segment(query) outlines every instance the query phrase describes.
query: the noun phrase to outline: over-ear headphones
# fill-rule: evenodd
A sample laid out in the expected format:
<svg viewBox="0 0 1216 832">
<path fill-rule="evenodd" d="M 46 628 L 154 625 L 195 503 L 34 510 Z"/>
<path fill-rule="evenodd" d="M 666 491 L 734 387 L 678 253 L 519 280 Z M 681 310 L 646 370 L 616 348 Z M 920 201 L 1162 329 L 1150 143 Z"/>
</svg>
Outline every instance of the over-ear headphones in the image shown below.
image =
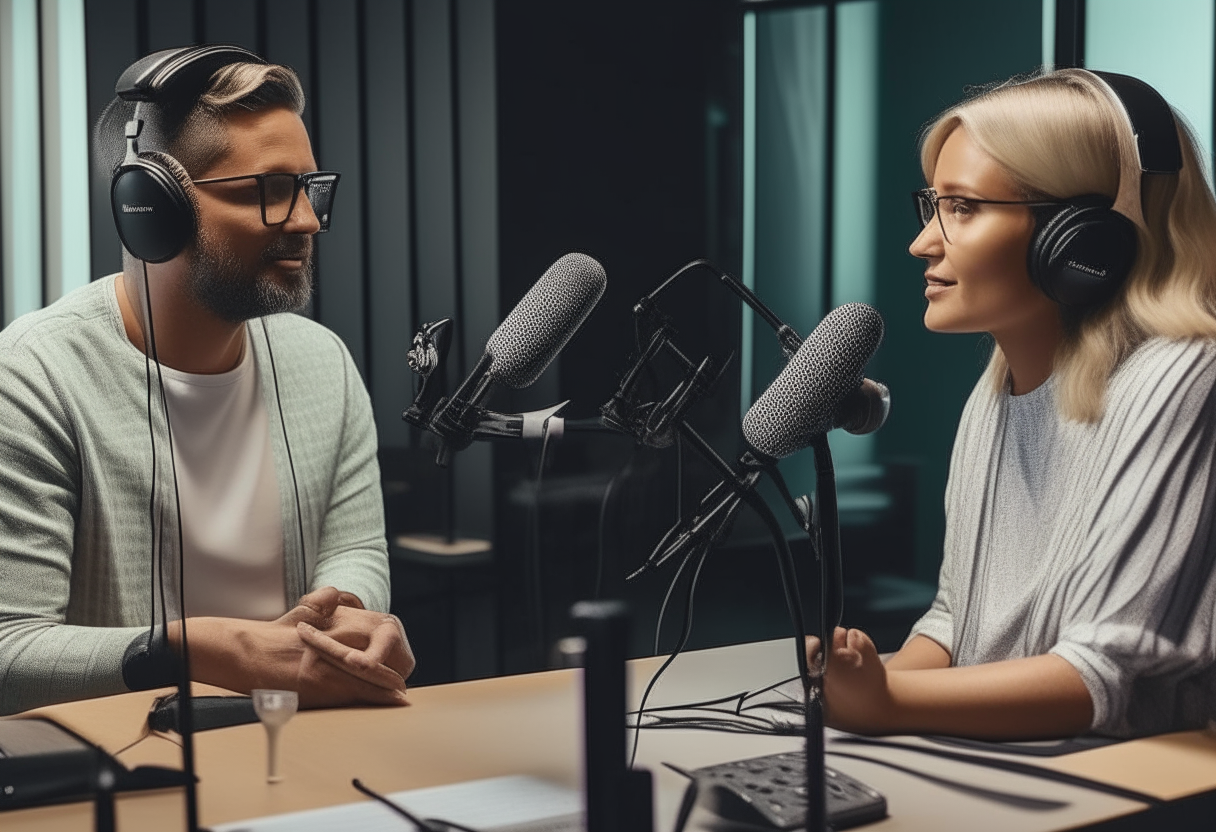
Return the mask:
<svg viewBox="0 0 1216 832">
<path fill-rule="evenodd" d="M 1104 196 L 1086 195 L 1067 200 L 1057 208 L 1035 209 L 1036 227 L 1028 252 L 1028 268 L 1031 279 L 1048 297 L 1064 306 L 1080 307 L 1097 305 L 1111 297 L 1127 277 L 1135 261 L 1138 249 L 1136 223 L 1112 208 L 1112 200 Z M 1176 174 L 1182 169 L 1182 155 L 1172 110 L 1162 96 L 1148 84 L 1130 76 L 1088 70 L 1105 84 L 1122 104 L 1136 140 L 1140 168 L 1143 173 Z"/>
<path fill-rule="evenodd" d="M 115 90 L 119 99 L 136 102 L 134 113 L 125 130 L 126 156 L 111 178 L 111 207 L 118 234 L 125 248 L 134 256 L 146 262 L 162 263 L 178 255 L 194 236 L 196 228 L 195 208 L 189 190 L 189 175 L 173 156 L 157 151 L 140 151 L 138 143 L 145 126 L 143 107 L 151 103 L 161 115 L 168 104 L 193 103 L 216 70 L 235 63 L 267 63 L 263 58 L 245 49 L 230 45 L 205 45 L 164 50 L 144 57 L 127 68 L 118 79 Z"/>
</svg>

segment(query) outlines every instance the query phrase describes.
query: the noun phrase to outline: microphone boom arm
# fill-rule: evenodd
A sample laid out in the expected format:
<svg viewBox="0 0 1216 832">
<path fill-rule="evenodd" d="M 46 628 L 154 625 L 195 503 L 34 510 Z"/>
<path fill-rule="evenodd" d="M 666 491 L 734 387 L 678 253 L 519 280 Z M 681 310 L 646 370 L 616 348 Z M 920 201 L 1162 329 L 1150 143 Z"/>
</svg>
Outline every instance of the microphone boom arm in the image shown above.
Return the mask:
<svg viewBox="0 0 1216 832">
<path fill-rule="evenodd" d="M 750 288 L 733 276 L 719 268 L 706 259 L 702 258 L 690 262 L 676 272 L 639 302 L 639 306 L 650 304 L 682 275 L 696 268 L 702 268 L 711 272 L 772 328 L 777 335 L 787 359 L 793 356 L 802 342 L 795 330 L 783 322 Z"/>
</svg>

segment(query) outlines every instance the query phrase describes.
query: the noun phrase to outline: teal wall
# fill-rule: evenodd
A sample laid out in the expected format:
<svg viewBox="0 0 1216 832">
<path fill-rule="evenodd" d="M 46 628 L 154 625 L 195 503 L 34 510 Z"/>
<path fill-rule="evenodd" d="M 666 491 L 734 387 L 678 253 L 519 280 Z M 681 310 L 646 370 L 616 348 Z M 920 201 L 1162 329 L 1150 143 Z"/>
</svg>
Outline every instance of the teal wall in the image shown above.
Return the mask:
<svg viewBox="0 0 1216 832">
<path fill-rule="evenodd" d="M 1205 159 L 1211 159 L 1213 122 L 1213 40 L 1216 33 L 1216 10 L 1211 0 L 1091 0 L 1087 5 L 1085 63 L 1088 68 L 1120 72 L 1138 77 L 1153 85 L 1189 123 L 1205 152 Z"/>
<path fill-rule="evenodd" d="M 0 0 L 0 326 L 59 298 L 64 293 L 88 282 L 90 274 L 88 189 L 88 116 L 86 102 L 84 0 Z"/>
<path fill-rule="evenodd" d="M 849 480 L 867 476 L 876 462 L 910 463 L 915 468 L 916 522 L 899 535 L 914 536 L 915 576 L 934 581 L 940 560 L 944 528 L 942 502 L 953 438 L 963 404 L 985 364 L 991 346 L 980 336 L 936 335 L 923 329 L 923 265 L 906 252 L 916 230 L 909 193 L 923 185 L 916 152 L 920 129 L 939 112 L 964 97 L 969 87 L 1033 71 L 1043 62 L 1045 26 L 1055 7 L 1040 0 L 1006 0 L 978 3 L 961 0 L 845 0 L 836 6 L 836 83 L 832 274 L 824 275 L 826 143 L 829 16 L 822 5 L 747 12 L 744 24 L 744 139 L 743 274 L 750 286 L 804 337 L 831 307 L 853 300 L 873 303 L 885 317 L 888 336 L 866 374 L 889 383 L 893 397 L 892 416 L 882 431 L 871 437 L 831 436 L 845 506 L 850 499 Z M 744 312 L 742 401 L 745 409 L 781 369 L 782 361 L 774 336 Z M 813 462 L 809 453 L 785 459 L 781 467 L 795 494 L 813 490 Z"/>
<path fill-rule="evenodd" d="M 984 336 L 934 334 L 923 328 L 923 264 L 909 255 L 906 248 L 917 230 L 909 193 L 924 185 L 917 156 L 917 140 L 922 127 L 938 113 L 962 98 L 969 86 L 988 83 L 1033 70 L 1042 62 L 1042 9 L 1040 0 L 1003 0 L 979 3 L 968 0 L 938 0 L 931 2 L 888 0 L 881 5 L 877 168 L 879 187 L 877 214 L 875 303 L 886 319 L 887 338 L 871 368 L 872 375 L 891 384 L 893 403 L 890 420 L 876 436 L 878 458 L 909 460 L 918 464 L 916 543 L 918 577 L 934 579 L 940 562 L 944 524 L 942 501 L 953 438 L 961 410 L 991 351 Z"/>
</svg>

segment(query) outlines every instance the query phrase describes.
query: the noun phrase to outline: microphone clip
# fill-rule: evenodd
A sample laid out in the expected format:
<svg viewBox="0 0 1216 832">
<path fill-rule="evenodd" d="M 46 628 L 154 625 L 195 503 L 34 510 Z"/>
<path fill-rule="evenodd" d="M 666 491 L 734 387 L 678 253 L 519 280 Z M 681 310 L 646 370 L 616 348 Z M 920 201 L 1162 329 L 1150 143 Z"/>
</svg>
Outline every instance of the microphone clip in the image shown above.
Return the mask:
<svg viewBox="0 0 1216 832">
<path fill-rule="evenodd" d="M 665 448 L 674 444 L 679 427 L 689 410 L 713 392 L 733 354 L 723 361 L 709 354 L 696 365 L 677 348 L 671 338 L 672 330 L 648 298 L 643 298 L 635 308 L 635 315 L 661 321 L 648 344 L 627 372 L 610 400 L 601 407 L 601 421 L 608 427 L 633 436 L 638 443 L 651 448 Z M 684 376 L 662 401 L 642 401 L 636 390 L 643 369 L 653 372 L 652 364 L 661 352 L 673 357 L 684 370 Z"/>
<path fill-rule="evenodd" d="M 411 405 L 402 414 L 403 420 L 423 430 L 430 430 L 433 416 L 442 399 L 440 389 L 443 385 L 444 374 L 443 370 L 450 348 L 452 337 L 452 319 L 444 318 L 437 321 L 424 324 L 413 338 L 413 347 L 407 354 L 407 364 L 418 378 L 416 382 L 415 397 Z"/>
</svg>

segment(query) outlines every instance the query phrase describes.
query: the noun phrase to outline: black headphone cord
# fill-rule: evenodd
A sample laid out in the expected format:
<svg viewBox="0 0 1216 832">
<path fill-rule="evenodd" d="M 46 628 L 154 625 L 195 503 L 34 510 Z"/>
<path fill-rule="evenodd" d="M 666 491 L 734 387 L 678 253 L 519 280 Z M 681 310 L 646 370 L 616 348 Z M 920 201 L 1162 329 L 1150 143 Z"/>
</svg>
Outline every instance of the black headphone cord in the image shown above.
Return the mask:
<svg viewBox="0 0 1216 832">
<path fill-rule="evenodd" d="M 141 261 L 143 267 L 145 304 L 147 332 L 145 339 L 146 347 L 150 344 L 151 362 L 155 363 L 159 392 L 164 415 L 169 446 L 169 456 L 172 473 L 178 544 L 178 588 L 181 619 L 181 647 L 183 663 L 188 667 L 188 647 L 186 633 L 186 617 L 184 587 L 184 540 L 181 516 L 181 511 L 171 419 L 156 342 L 146 261 Z M 162 608 L 165 603 L 162 590 Z M 163 565 L 161 580 L 163 588 Z M 150 359 L 145 352 L 146 362 Z"/>
<path fill-rule="evenodd" d="M 165 598 L 164 571 L 159 563 L 160 551 L 161 526 L 157 521 L 157 444 L 153 427 L 151 369 L 151 346 L 146 325 L 142 333 L 144 342 L 147 419 L 152 461 L 151 481 L 148 510 L 151 549 L 150 554 L 150 608 L 152 612 L 149 630 L 148 650 L 153 650 L 157 618 L 156 611 L 159 597 L 161 623 L 167 626 L 167 612 Z M 147 264 L 141 260 L 145 287 L 143 316 L 146 320 L 151 318 L 150 301 L 147 291 Z"/>
<path fill-rule="evenodd" d="M 180 622 L 180 661 L 176 676 L 179 690 L 179 729 L 182 739 L 183 760 L 186 776 L 186 815 L 188 832 L 196 832 L 198 825 L 197 789 L 195 784 L 194 719 L 189 671 L 190 667 L 184 587 L 184 537 L 170 414 L 163 381 L 163 374 L 157 351 L 149 283 L 146 261 L 142 260 L 145 321 L 145 358 L 147 367 L 149 347 L 152 361 L 156 363 L 157 378 L 169 445 L 169 455 L 173 479 L 178 545 L 178 583 Z M 166 604 L 163 590 L 164 569 L 161 563 L 162 610 Z M 154 533 L 154 537 L 159 539 L 160 535 Z M 167 616 L 164 624 L 167 630 Z"/>
<path fill-rule="evenodd" d="M 306 594 L 308 590 L 305 536 L 302 519 L 302 507 L 294 462 L 287 431 L 277 375 L 277 370 L 272 348 L 269 338 L 265 318 L 259 318 L 263 332 L 270 364 L 277 405 L 292 481 L 296 510 L 300 550 L 299 564 L 300 574 L 300 594 Z"/>
</svg>

